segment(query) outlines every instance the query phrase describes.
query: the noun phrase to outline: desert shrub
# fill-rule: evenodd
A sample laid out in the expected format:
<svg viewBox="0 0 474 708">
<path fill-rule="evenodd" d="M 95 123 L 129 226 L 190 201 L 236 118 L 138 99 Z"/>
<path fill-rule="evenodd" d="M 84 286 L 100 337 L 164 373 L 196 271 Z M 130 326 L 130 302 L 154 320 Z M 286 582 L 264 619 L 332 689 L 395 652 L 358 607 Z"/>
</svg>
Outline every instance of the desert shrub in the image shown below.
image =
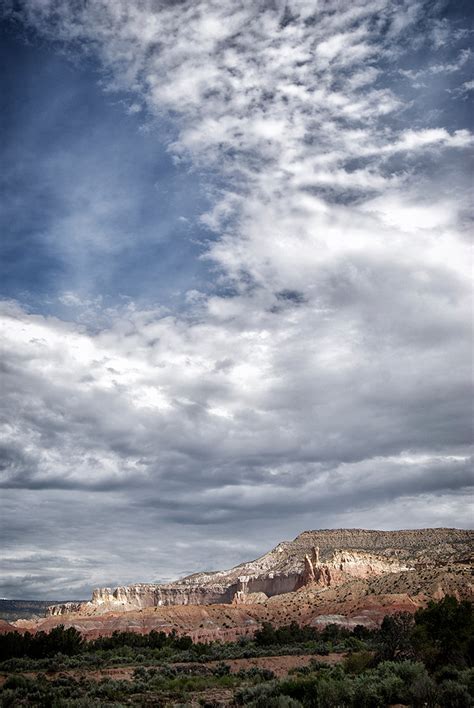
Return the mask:
<svg viewBox="0 0 474 708">
<path fill-rule="evenodd" d="M 408 693 L 406 685 L 400 677 L 395 675 L 390 675 L 380 680 L 379 687 L 379 692 L 383 699 L 386 705 L 406 702 Z"/>
<path fill-rule="evenodd" d="M 270 670 L 265 668 L 256 667 L 252 667 L 248 669 L 240 669 L 236 674 L 237 677 L 242 680 L 251 680 L 266 681 L 273 680 L 275 676 L 274 672 Z"/>
<path fill-rule="evenodd" d="M 342 643 L 345 648 L 352 651 L 357 651 L 364 650 L 367 645 L 367 641 L 358 638 L 353 634 L 345 639 L 344 639 Z"/>
<path fill-rule="evenodd" d="M 446 680 L 451 680 L 458 681 L 461 671 L 458 667 L 449 664 L 444 666 L 439 667 L 433 674 L 436 681 L 439 684 Z"/>
<path fill-rule="evenodd" d="M 328 645 L 324 643 L 320 642 L 317 642 L 312 645 L 312 653 L 324 656 L 328 655 L 330 652 Z"/>
<path fill-rule="evenodd" d="M 301 702 L 305 706 L 316 708 L 332 708 L 336 706 L 343 708 L 360 705 L 354 702 L 355 688 L 353 679 L 349 676 L 345 675 L 342 669 L 331 669 L 327 669 L 317 674 L 309 674 L 302 673 L 290 677 L 281 681 L 278 688 L 279 692 Z"/>
<path fill-rule="evenodd" d="M 280 692 L 302 702 L 305 705 L 315 705 L 316 687 L 318 680 L 317 674 L 311 674 L 307 675 L 292 676 L 282 681 L 279 687 Z"/>
<path fill-rule="evenodd" d="M 4 708 L 14 708 L 18 705 L 17 694 L 15 690 L 11 689 L 4 689 L 0 695 L 0 705 Z"/>
<path fill-rule="evenodd" d="M 374 662 L 374 658 L 372 652 L 368 651 L 359 651 L 348 655 L 344 660 L 343 666 L 345 671 L 352 674 L 359 674 L 371 667 Z"/>
<path fill-rule="evenodd" d="M 220 662 L 213 670 L 213 674 L 216 676 L 226 676 L 230 674 L 231 673 L 229 665 L 223 662 Z"/>
<path fill-rule="evenodd" d="M 270 698 L 268 704 L 267 704 L 269 708 L 302 708 L 302 704 L 298 701 L 288 696 L 282 695 L 278 695 Z M 261 708 L 255 704 L 251 704 L 250 708 Z"/>
<path fill-rule="evenodd" d="M 140 666 L 140 667 L 135 668 L 133 672 L 133 680 L 136 681 L 144 681 L 148 680 L 149 676 L 149 670 L 148 672 L 146 668 Z"/>
<path fill-rule="evenodd" d="M 391 661 L 382 662 L 378 666 L 375 673 L 379 678 L 380 683 L 379 692 L 388 704 L 393 703 L 409 703 L 410 701 L 421 700 L 421 697 L 426 693 L 428 700 L 433 682 L 429 678 L 426 668 L 422 663 L 406 660 L 401 662 Z M 410 688 L 417 687 L 414 693 L 410 694 Z"/>
<path fill-rule="evenodd" d="M 308 675 L 313 673 L 314 669 L 309 665 L 305 666 L 297 667 L 291 667 L 288 671 L 288 675 L 291 676 L 297 675 L 302 676 Z"/>
<path fill-rule="evenodd" d="M 21 689 L 23 690 L 31 687 L 32 683 L 31 679 L 21 675 L 13 675 L 8 677 L 4 684 L 3 689 L 9 689 L 14 690 Z"/>
<path fill-rule="evenodd" d="M 278 681 L 273 681 L 251 686 L 245 686 L 238 689 L 235 693 L 235 700 L 238 705 L 247 706 L 251 705 L 255 708 L 267 708 L 267 706 L 271 705 L 270 701 L 276 697 L 278 692 Z"/>
<path fill-rule="evenodd" d="M 356 677 L 354 680 L 354 705 L 360 708 L 383 708 L 387 705 L 382 693 L 381 688 L 383 681 L 376 673 L 370 672 Z"/>
<path fill-rule="evenodd" d="M 437 692 L 438 690 L 435 682 L 426 672 L 425 674 L 418 676 L 408 688 L 408 695 L 410 703 L 415 708 L 433 708 L 436 704 Z"/>
<path fill-rule="evenodd" d="M 459 682 L 465 685 L 470 695 L 474 698 L 474 668 L 462 670 L 459 674 Z"/>
<path fill-rule="evenodd" d="M 387 661 L 380 663 L 377 667 L 377 674 L 383 677 L 394 675 L 402 679 L 403 682 L 408 685 L 412 683 L 421 676 L 427 675 L 426 667 L 422 663 L 409 660 L 402 661 L 404 662 Z"/>
<path fill-rule="evenodd" d="M 465 685 L 452 680 L 445 680 L 439 688 L 438 701 L 440 706 L 444 708 L 471 708 L 472 704 L 471 697 Z"/>
<path fill-rule="evenodd" d="M 320 681 L 317 685 L 317 691 L 316 695 L 318 708 L 332 708 L 337 705 L 340 708 L 345 708 L 353 705 L 354 691 L 353 682 L 348 678 L 334 678 L 328 677 Z"/>
</svg>

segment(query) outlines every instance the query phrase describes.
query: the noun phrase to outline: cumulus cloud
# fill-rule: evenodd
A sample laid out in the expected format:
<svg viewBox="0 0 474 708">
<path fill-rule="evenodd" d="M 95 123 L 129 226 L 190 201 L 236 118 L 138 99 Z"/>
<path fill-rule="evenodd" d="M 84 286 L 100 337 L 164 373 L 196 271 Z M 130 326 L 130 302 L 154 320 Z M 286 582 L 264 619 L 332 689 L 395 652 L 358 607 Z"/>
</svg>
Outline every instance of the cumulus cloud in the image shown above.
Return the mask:
<svg viewBox="0 0 474 708">
<path fill-rule="evenodd" d="M 207 172 L 213 207 L 201 219 L 214 235 L 203 255 L 215 269 L 215 284 L 207 293 L 189 292 L 184 313 L 127 305 L 99 313 L 100 304 L 89 303 L 89 320 L 84 324 L 27 312 L 19 303 L 5 302 L 1 312 L 4 343 L 3 484 L 16 510 L 19 488 L 51 505 L 57 524 L 78 523 L 78 537 L 59 542 L 64 558 L 99 583 L 94 558 L 115 581 L 136 579 L 125 554 L 135 542 L 153 553 L 150 535 L 169 534 L 182 545 L 178 562 L 172 553 L 157 554 L 165 577 L 253 552 L 307 527 L 347 525 L 386 526 L 470 523 L 461 502 L 472 480 L 469 465 L 470 350 L 468 253 L 465 232 L 467 197 L 430 170 L 431 161 L 460 160 L 473 137 L 462 127 L 424 125 L 421 105 L 416 126 L 403 117 L 409 106 L 391 84 L 388 66 L 409 51 L 422 30 L 439 29 L 423 2 L 393 4 L 384 0 L 319 5 L 313 2 L 127 2 L 120 0 L 85 3 L 23 1 L 20 19 L 44 35 L 93 52 L 102 62 L 110 90 L 129 90 L 155 120 L 172 119 L 176 134 L 167 146 L 178 165 Z M 26 566 L 33 557 L 40 566 L 47 532 L 36 542 L 26 531 L 21 542 Z M 47 558 L 52 588 L 77 595 L 86 584 L 59 577 Z M 124 546 L 118 557 L 110 558 L 114 540 L 101 535 L 98 513 Z M 85 551 L 91 536 L 103 538 L 104 553 Z M 86 496 L 91 501 L 86 524 L 76 520 Z M 60 504 L 70 505 L 71 515 L 60 512 Z M 27 572 L 15 567 L 12 578 Z"/>
</svg>

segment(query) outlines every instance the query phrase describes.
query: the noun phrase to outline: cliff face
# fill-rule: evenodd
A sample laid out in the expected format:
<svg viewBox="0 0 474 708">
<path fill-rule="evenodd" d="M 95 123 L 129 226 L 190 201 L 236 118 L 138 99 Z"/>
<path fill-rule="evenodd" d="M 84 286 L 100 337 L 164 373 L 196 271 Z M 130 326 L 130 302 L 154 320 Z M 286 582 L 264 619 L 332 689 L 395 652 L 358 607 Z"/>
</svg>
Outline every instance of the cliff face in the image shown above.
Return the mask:
<svg viewBox="0 0 474 708">
<path fill-rule="evenodd" d="M 47 607 L 46 612 L 46 616 L 53 616 L 66 614 L 77 613 L 81 611 L 83 607 L 86 603 L 67 602 Z"/>
<path fill-rule="evenodd" d="M 176 583 L 168 585 L 142 584 L 112 588 L 98 588 L 93 591 L 91 601 L 82 604 L 68 603 L 50 606 L 47 611 L 47 616 L 53 616 L 73 613 L 98 614 L 113 611 L 141 610 L 147 608 L 164 606 L 205 605 L 231 602 L 234 594 L 233 590 L 219 585 L 214 586 L 194 584 L 188 585 Z"/>
<path fill-rule="evenodd" d="M 474 532 L 454 529 L 433 529 L 386 532 L 353 529 L 345 530 L 306 531 L 292 541 L 281 543 L 269 552 L 257 559 L 228 570 L 209 573 L 197 573 L 170 584 L 139 584 L 114 588 L 99 588 L 94 591 L 90 602 L 79 604 L 67 603 L 50 607 L 47 612 L 49 616 L 76 613 L 89 615 L 117 611 L 139 610 L 163 606 L 208 605 L 223 603 L 247 604 L 251 597 L 269 598 L 293 592 L 307 586 L 326 588 L 339 586 L 356 579 L 365 580 L 385 575 L 402 573 L 419 568 L 434 568 L 469 558 L 474 549 Z"/>
<path fill-rule="evenodd" d="M 389 558 L 359 551 L 335 551 L 331 559 L 324 563 L 320 559 L 320 547 L 313 547 L 310 555 L 305 553 L 304 562 L 304 569 L 301 578 L 300 586 L 314 584 L 323 587 L 328 587 L 341 584 L 355 578 L 360 579 L 366 579 L 389 573 L 396 573 L 411 570 L 409 566 L 395 558 Z"/>
</svg>

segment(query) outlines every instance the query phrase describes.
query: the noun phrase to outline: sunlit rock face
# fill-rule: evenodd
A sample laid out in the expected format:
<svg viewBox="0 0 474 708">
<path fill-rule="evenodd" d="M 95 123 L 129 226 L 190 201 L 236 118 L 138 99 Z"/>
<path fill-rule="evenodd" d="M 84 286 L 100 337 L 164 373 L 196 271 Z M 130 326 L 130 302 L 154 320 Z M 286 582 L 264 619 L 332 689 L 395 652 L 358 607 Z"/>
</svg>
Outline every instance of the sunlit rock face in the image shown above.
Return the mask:
<svg viewBox="0 0 474 708">
<path fill-rule="evenodd" d="M 320 559 L 320 547 L 314 547 L 310 554 L 305 554 L 304 561 L 304 568 L 301 578 L 300 587 L 305 585 L 314 584 L 324 587 L 328 587 L 340 584 L 352 578 L 366 579 L 387 573 L 396 573 L 413 569 L 407 564 L 396 559 L 379 556 L 365 552 L 351 551 L 335 551 L 331 559 L 323 564 Z"/>
<path fill-rule="evenodd" d="M 268 600 L 268 596 L 264 592 L 246 593 L 242 591 L 237 591 L 234 596 L 232 603 L 234 605 L 242 605 L 263 604 Z"/>
<path fill-rule="evenodd" d="M 227 604 L 244 604 L 259 602 L 308 587 L 333 588 L 356 579 L 365 580 L 389 574 L 400 574 L 419 568 L 434 568 L 472 555 L 474 532 L 454 529 L 433 529 L 385 532 L 350 529 L 350 530 L 305 531 L 291 542 L 283 542 L 256 560 L 245 563 L 229 570 L 194 574 L 170 584 L 143 584 L 95 589 L 88 603 L 67 603 L 50 607 L 47 614 L 51 616 L 75 613 L 92 614 L 171 606 Z"/>
</svg>

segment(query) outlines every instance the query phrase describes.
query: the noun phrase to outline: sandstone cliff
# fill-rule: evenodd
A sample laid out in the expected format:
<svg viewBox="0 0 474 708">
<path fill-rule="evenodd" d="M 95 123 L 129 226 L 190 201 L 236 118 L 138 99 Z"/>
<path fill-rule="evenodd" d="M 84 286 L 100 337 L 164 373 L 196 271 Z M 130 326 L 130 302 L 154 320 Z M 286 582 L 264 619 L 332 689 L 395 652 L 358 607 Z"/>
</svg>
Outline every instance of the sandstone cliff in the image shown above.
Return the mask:
<svg viewBox="0 0 474 708">
<path fill-rule="evenodd" d="M 229 570 L 194 574 L 170 584 L 139 584 L 114 588 L 101 588 L 94 591 L 90 602 L 79 604 L 67 603 L 50 607 L 47 614 L 51 616 L 70 614 L 95 615 L 109 612 L 138 610 L 170 606 L 228 604 L 248 604 L 254 601 L 260 602 L 310 587 L 326 589 L 342 586 L 352 581 L 365 581 L 389 575 L 396 576 L 467 560 L 472 556 L 474 545 L 474 532 L 454 529 L 431 529 L 386 532 L 350 529 L 340 530 L 306 531 L 292 541 L 280 543 L 273 549 L 256 560 L 242 564 Z"/>
</svg>

